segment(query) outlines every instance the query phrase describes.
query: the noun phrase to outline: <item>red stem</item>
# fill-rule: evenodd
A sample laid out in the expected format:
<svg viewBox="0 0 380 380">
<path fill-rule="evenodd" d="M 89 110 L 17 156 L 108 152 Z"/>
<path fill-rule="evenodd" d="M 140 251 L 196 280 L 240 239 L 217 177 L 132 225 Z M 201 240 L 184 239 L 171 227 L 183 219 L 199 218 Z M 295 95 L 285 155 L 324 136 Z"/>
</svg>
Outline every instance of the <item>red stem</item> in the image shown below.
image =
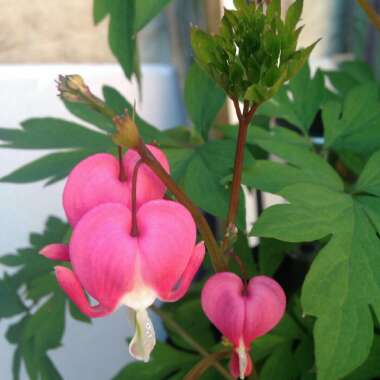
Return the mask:
<svg viewBox="0 0 380 380">
<path fill-rule="evenodd" d="M 132 180 L 131 202 L 131 208 L 132 218 L 131 231 L 130 233 L 132 237 L 137 237 L 139 234 L 137 219 L 137 178 L 139 169 L 144 160 L 140 159 L 136 164 L 133 171 Z"/>
<path fill-rule="evenodd" d="M 121 146 L 118 146 L 118 152 L 119 170 L 119 179 L 121 182 L 125 182 L 127 179 L 123 162 L 123 150 Z"/>
<path fill-rule="evenodd" d="M 235 225 L 239 203 L 241 182 L 244 159 L 244 152 L 249 124 L 257 108 L 255 103 L 251 108 L 248 101 L 244 101 L 243 111 L 242 113 L 238 100 L 233 101 L 239 122 L 239 129 L 235 157 L 234 170 L 230 196 L 229 208 L 227 217 L 226 230 L 222 246 L 222 252 L 226 252 L 229 246 L 229 232 L 235 230 Z"/>
</svg>

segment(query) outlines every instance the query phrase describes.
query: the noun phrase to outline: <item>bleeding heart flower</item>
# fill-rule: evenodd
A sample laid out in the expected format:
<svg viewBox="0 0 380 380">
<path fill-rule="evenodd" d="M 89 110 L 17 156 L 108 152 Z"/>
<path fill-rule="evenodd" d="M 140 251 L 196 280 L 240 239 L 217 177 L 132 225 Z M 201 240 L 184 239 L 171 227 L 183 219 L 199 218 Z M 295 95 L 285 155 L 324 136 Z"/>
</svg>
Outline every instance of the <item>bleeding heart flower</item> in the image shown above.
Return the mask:
<svg viewBox="0 0 380 380">
<path fill-rule="evenodd" d="M 203 310 L 209 319 L 234 346 L 234 351 L 230 363 L 230 371 L 233 376 L 243 379 L 252 372 L 252 364 L 249 352 L 252 341 L 270 331 L 281 319 L 286 309 L 286 296 L 280 285 L 272 279 L 266 276 L 253 277 L 246 287 L 239 276 L 232 273 L 224 272 L 213 275 L 206 283 L 202 291 L 201 301 Z"/>
<path fill-rule="evenodd" d="M 140 158 L 139 154 L 135 151 L 131 149 L 124 155 L 123 163 L 126 176 L 126 180 L 122 182 L 119 178 L 120 170 L 119 162 L 113 155 L 104 153 L 96 154 L 88 157 L 75 166 L 68 177 L 65 187 L 63 197 L 63 204 L 69 223 L 74 227 L 81 217 L 89 210 L 103 203 L 112 202 L 119 202 L 131 207 L 131 199 L 132 175 L 135 167 Z M 162 198 L 166 190 L 165 186 L 157 176 L 152 172 L 150 168 L 143 164 L 140 166 L 137 178 L 137 183 L 138 191 L 136 196 L 137 207 L 147 201 Z M 39 253 L 52 260 L 65 261 L 70 261 L 69 250 L 68 245 L 56 243 L 44 247 Z M 147 145 L 148 149 L 163 166 L 168 173 L 170 169 L 168 161 L 164 153 L 159 149 L 151 145 Z"/>
<path fill-rule="evenodd" d="M 205 250 L 203 242 L 196 245 L 196 227 L 191 215 L 180 203 L 164 200 L 155 200 L 143 204 L 137 211 L 136 217 L 138 229 L 138 236 L 132 236 L 132 212 L 121 203 L 108 203 L 97 206 L 84 215 L 74 229 L 69 248 L 73 271 L 64 267 L 56 266 L 56 277 L 62 288 L 83 313 L 91 317 L 100 317 L 111 313 L 121 305 L 126 305 L 135 311 L 136 332 L 130 345 L 130 352 L 135 358 L 147 361 L 155 342 L 154 330 L 146 310 L 157 298 L 163 301 L 176 301 L 186 293 L 194 276 L 203 261 Z M 95 307 L 90 304 L 85 294 L 84 290 L 99 303 Z"/>
<path fill-rule="evenodd" d="M 124 156 L 123 161 L 124 169 L 126 176 L 125 182 L 120 180 L 120 166 L 118 161 L 112 154 L 101 153 L 93 155 L 85 159 L 75 166 L 68 178 L 64 189 L 63 200 L 64 209 L 70 224 L 74 227 L 83 215 L 94 207 L 107 202 L 113 202 L 122 203 L 130 208 L 131 204 L 131 197 L 132 175 L 136 164 L 140 159 L 139 154 L 134 150 L 130 149 Z M 165 186 L 162 182 L 149 167 L 144 164 L 140 167 L 137 179 L 137 207 L 148 201 L 162 198 L 166 190 Z M 165 155 L 161 150 L 151 145 L 146 145 L 150 151 L 161 164 L 169 173 L 169 165 Z"/>
</svg>

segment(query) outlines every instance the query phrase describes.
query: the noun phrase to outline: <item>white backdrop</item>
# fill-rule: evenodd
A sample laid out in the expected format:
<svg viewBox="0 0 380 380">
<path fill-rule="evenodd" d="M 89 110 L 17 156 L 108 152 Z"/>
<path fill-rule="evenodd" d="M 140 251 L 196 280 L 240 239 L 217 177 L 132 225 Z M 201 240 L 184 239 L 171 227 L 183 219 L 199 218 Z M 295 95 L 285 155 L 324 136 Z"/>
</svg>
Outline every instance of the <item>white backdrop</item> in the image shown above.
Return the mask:
<svg viewBox="0 0 380 380">
<path fill-rule="evenodd" d="M 166 65 L 147 65 L 142 68 L 143 78 L 142 84 L 143 100 L 139 104 L 136 84 L 127 82 L 118 65 L 0 65 L 0 127 L 17 128 L 20 122 L 28 118 L 49 116 L 60 117 L 75 120 L 66 110 L 58 97 L 54 82 L 59 74 L 81 74 L 92 89 L 94 93 L 100 95 L 102 85 L 109 85 L 116 88 L 132 102 L 137 98 L 137 109 L 140 115 L 148 121 L 162 129 L 169 128 L 183 123 L 185 119 L 177 78 L 173 69 Z M 112 316 L 97 320 L 90 326 L 68 319 L 62 348 L 52 352 L 51 356 L 57 365 L 65 380 L 109 380 L 129 359 L 126 337 L 131 333 L 126 311 L 122 309 Z M 64 216 L 61 201 L 63 182 L 45 188 L 41 183 L 21 185 L 0 184 L 0 254 L 11 253 L 16 249 L 27 245 L 30 232 L 41 232 L 48 215 Z M 46 152 L 0 149 L 0 177 Z M 4 336 L 7 327 L 6 323 L 0 322 L 0 380 L 11 380 L 11 364 L 13 349 L 7 342 Z M 21 380 L 28 379 L 24 372 Z M 5 270 L 0 265 L 0 274 Z"/>
</svg>

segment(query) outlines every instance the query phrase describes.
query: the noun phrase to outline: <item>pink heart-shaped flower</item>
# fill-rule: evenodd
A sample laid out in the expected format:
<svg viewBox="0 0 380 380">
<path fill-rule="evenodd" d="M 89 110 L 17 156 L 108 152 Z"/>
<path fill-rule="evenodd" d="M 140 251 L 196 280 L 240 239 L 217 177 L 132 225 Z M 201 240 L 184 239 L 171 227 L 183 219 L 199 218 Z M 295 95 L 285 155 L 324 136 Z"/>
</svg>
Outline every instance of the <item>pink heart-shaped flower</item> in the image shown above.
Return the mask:
<svg viewBox="0 0 380 380">
<path fill-rule="evenodd" d="M 106 203 L 92 209 L 83 216 L 74 229 L 70 244 L 70 257 L 73 271 L 63 267 L 56 267 L 57 280 L 62 288 L 83 313 L 91 317 L 99 317 L 111 313 L 120 305 L 125 305 L 135 310 L 138 314 L 136 321 L 147 326 L 151 324 L 144 310 L 154 303 L 156 298 L 165 301 L 176 301 L 184 295 L 203 260 L 205 252 L 204 243 L 196 244 L 196 227 L 191 215 L 180 203 L 164 200 L 155 200 L 143 204 L 137 211 L 138 236 L 131 236 L 132 212 L 121 203 Z M 140 347 L 141 343 L 137 338 L 132 341 L 131 352 L 137 358 L 147 360 L 147 353 Z M 99 303 L 93 307 L 85 295 L 84 289 Z M 146 344 L 151 351 L 152 342 Z"/>
<path fill-rule="evenodd" d="M 238 373 L 242 379 L 249 374 L 251 370 L 250 358 L 247 353 L 253 340 L 267 333 L 281 320 L 286 308 L 286 296 L 280 285 L 272 279 L 266 276 L 253 277 L 246 287 L 240 277 L 232 273 L 224 272 L 213 275 L 206 283 L 202 291 L 202 308 L 209 319 L 227 339 L 231 341 L 234 346 L 234 351 L 230 365 L 230 369 L 235 377 Z"/>
<path fill-rule="evenodd" d="M 64 209 L 69 222 L 74 227 L 82 216 L 91 209 L 103 203 L 110 202 L 116 202 L 121 203 L 129 207 L 131 206 L 131 192 L 133 171 L 137 162 L 140 158 L 139 154 L 134 150 L 130 149 L 124 156 L 123 161 L 124 169 L 126 176 L 126 181 L 119 180 L 120 166 L 118 161 L 112 154 L 101 153 L 93 155 L 85 159 L 75 166 L 68 178 L 64 189 L 63 200 Z M 138 207 L 145 202 L 155 199 L 162 198 L 166 190 L 165 186 L 162 182 L 149 167 L 144 164 L 139 169 L 137 180 L 137 205 Z M 147 145 L 150 151 L 169 173 L 169 165 L 165 155 L 161 150 L 153 146 Z"/>
</svg>

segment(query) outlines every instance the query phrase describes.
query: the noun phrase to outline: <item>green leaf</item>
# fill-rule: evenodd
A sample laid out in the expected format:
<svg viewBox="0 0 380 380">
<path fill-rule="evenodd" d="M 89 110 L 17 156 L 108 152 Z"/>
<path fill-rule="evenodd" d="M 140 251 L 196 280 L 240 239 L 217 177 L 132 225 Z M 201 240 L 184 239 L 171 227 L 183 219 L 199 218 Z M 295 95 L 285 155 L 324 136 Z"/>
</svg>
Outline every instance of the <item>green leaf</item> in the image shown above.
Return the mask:
<svg viewBox="0 0 380 380">
<path fill-rule="evenodd" d="M 195 127 L 202 135 L 205 140 L 207 140 L 209 131 L 219 111 L 225 102 L 225 94 L 223 90 L 211 80 L 209 76 L 195 63 L 190 69 L 187 76 L 185 87 L 185 98 L 186 106 L 192 121 Z"/>
<path fill-rule="evenodd" d="M 137 0 L 135 6 L 135 31 L 137 32 L 144 28 L 148 23 L 162 11 L 165 6 L 169 4 L 171 0 Z"/>
<path fill-rule="evenodd" d="M 23 330 L 28 320 L 29 315 L 26 315 L 16 323 L 9 325 L 9 326 L 6 332 L 5 337 L 9 343 L 14 344 L 15 344 L 21 341 L 22 339 Z"/>
<path fill-rule="evenodd" d="M 163 379 L 176 372 L 182 370 L 183 367 L 188 365 L 191 366 L 196 362 L 197 356 L 175 349 L 167 344 L 158 342 L 153 352 L 149 363 L 133 363 L 129 364 L 116 375 L 112 380 L 129 380 L 133 379 L 156 380 Z"/>
<path fill-rule="evenodd" d="M 110 11 L 111 18 L 109 28 L 109 34 L 108 36 L 110 48 L 122 67 L 126 76 L 130 79 L 135 71 L 136 47 L 135 24 L 135 0 L 112 0 Z"/>
<path fill-rule="evenodd" d="M 98 24 L 100 22 L 105 18 L 110 11 L 110 3 L 111 5 L 113 0 L 93 0 L 93 16 L 94 24 Z"/>
<path fill-rule="evenodd" d="M 369 357 L 367 359 L 360 367 L 347 377 L 346 376 L 345 380 L 365 380 L 379 378 L 380 376 L 380 363 L 379 359 L 380 355 L 380 336 L 375 336 Z"/>
<path fill-rule="evenodd" d="M 316 240 L 331 236 L 327 243 L 314 261 L 304 283 L 302 293 L 302 301 L 304 312 L 317 318 L 314 331 L 318 380 L 336 380 L 340 379 L 362 364 L 369 354 L 373 338 L 373 321 L 369 304 L 373 309 L 376 316 L 380 317 L 380 255 L 380 242 L 375 228 L 358 198 L 326 187 L 309 184 L 300 184 L 286 187 L 279 193 L 291 203 L 272 207 L 264 211 L 252 230 L 256 236 L 269 237 L 292 242 L 300 242 Z"/>
<path fill-rule="evenodd" d="M 0 128 L 0 140 L 6 142 L 0 147 L 19 149 L 53 149 L 80 148 L 103 151 L 109 149 L 112 144 L 111 139 L 104 134 L 89 129 L 81 125 L 60 119 L 52 118 L 34 118 L 21 122 L 22 129 L 8 129 Z"/>
<path fill-rule="evenodd" d="M 373 154 L 367 163 L 362 172 L 355 186 L 354 191 L 359 192 L 364 192 L 375 195 L 380 196 L 380 151 L 376 152 L 378 153 Z"/>
<path fill-rule="evenodd" d="M 281 0 L 272 0 L 269 5 L 268 9 L 268 13 L 269 17 L 273 17 L 277 15 L 279 18 L 281 14 Z"/>
<path fill-rule="evenodd" d="M 41 307 L 38 310 L 27 322 L 26 327 L 25 325 L 24 339 L 29 339 L 33 338 L 34 340 L 35 351 L 41 354 L 50 349 L 58 348 L 60 346 L 64 330 L 64 307 L 65 301 L 64 296 L 60 294 L 55 296 L 48 301 Z"/>
<path fill-rule="evenodd" d="M 22 360 L 20 350 L 21 349 L 17 348 L 14 353 L 12 363 L 12 370 L 13 380 L 19 380 L 20 378 L 21 364 Z"/>
<path fill-rule="evenodd" d="M 293 30 L 296 26 L 301 16 L 303 8 L 303 0 L 296 0 L 294 3 L 289 6 L 286 16 L 285 24 L 286 26 L 289 30 Z"/>
<path fill-rule="evenodd" d="M 369 218 L 373 224 L 374 227 L 380 235 L 380 198 L 371 196 L 357 196 L 356 199 L 363 207 Z"/>
<path fill-rule="evenodd" d="M 1 182 L 20 183 L 36 182 L 42 180 L 47 180 L 46 185 L 49 185 L 58 181 L 66 177 L 74 166 L 82 160 L 92 154 L 97 152 L 86 150 L 78 150 L 74 151 L 49 154 L 27 164 L 0 179 Z"/>
<path fill-rule="evenodd" d="M 294 249 L 294 245 L 292 244 L 273 239 L 268 239 L 262 238 L 260 240 L 259 253 L 259 257 L 258 259 L 259 263 L 260 273 L 269 276 L 273 276 L 276 272 L 285 257 L 286 253 L 290 252 Z"/>
<path fill-rule="evenodd" d="M 305 133 L 309 130 L 318 112 L 327 99 L 328 95 L 324 85 L 324 78 L 321 71 L 317 71 L 313 78 L 311 75 L 309 65 L 305 65 L 295 77 L 290 81 L 288 85 L 282 87 L 274 97 L 259 107 L 257 114 L 283 119 L 295 126 Z"/>
<path fill-rule="evenodd" d="M 82 120 L 91 124 L 92 125 L 97 127 L 103 131 L 110 133 L 115 132 L 115 127 L 112 121 L 112 119 L 96 111 L 87 104 L 80 103 L 76 103 L 64 101 L 64 105 L 68 110 L 70 112 L 74 115 Z"/>
<path fill-rule="evenodd" d="M 90 324 L 92 323 L 92 320 L 88 317 L 79 311 L 75 304 L 70 301 L 68 302 L 70 314 L 72 318 L 78 321 Z"/>
<path fill-rule="evenodd" d="M 220 141 L 215 140 L 202 145 L 193 149 L 180 149 L 181 158 L 172 164 L 172 174 L 174 178 L 184 189 L 189 196 L 199 207 L 216 216 L 223 218 L 227 215 L 229 200 L 229 188 L 224 184 L 225 178 L 231 176 L 234 161 L 235 149 L 235 143 L 232 141 Z M 245 220 L 244 199 L 242 194 L 240 200 L 241 202 L 239 211 L 238 222 L 239 226 L 245 226 Z M 252 160 L 248 151 L 246 155 L 247 162 Z"/>
<path fill-rule="evenodd" d="M 291 350 L 291 344 L 284 344 L 286 345 L 279 346 L 271 356 L 266 361 L 260 372 L 260 380 L 291 380 L 295 379 L 298 372 L 297 364 Z"/>
<path fill-rule="evenodd" d="M 26 311 L 26 308 L 21 301 L 16 289 L 12 285 L 11 281 L 6 277 L 0 280 L 0 318 L 8 318 Z"/>
<path fill-rule="evenodd" d="M 163 305 L 162 307 L 166 312 L 171 314 L 174 319 L 180 324 L 183 329 L 190 332 L 201 345 L 205 347 L 211 347 L 218 343 L 209 321 L 204 314 L 200 302 L 200 294 L 198 293 L 196 298 L 187 299 L 182 302 L 170 304 L 168 303 Z M 179 336 L 164 324 L 165 328 L 170 331 L 170 337 L 177 346 L 191 351 L 193 348 Z"/>
<path fill-rule="evenodd" d="M 191 31 L 191 44 L 194 51 L 199 64 L 204 68 L 206 68 L 208 64 L 212 62 L 213 54 L 215 50 L 216 46 L 214 41 L 211 36 L 195 27 L 193 27 Z"/>
<path fill-rule="evenodd" d="M 331 102 L 325 105 L 322 115 L 325 132 L 325 144 L 327 148 L 338 150 L 349 150 L 355 153 L 368 155 L 380 149 L 380 109 L 379 105 L 380 101 L 378 88 L 374 82 L 356 87 L 350 91 L 344 101 L 343 108 L 339 103 Z"/>
<path fill-rule="evenodd" d="M 40 367 L 41 375 L 41 380 L 63 380 L 63 378 L 59 373 L 57 369 L 52 361 L 47 354 L 42 358 L 41 363 L 41 369 Z"/>
<path fill-rule="evenodd" d="M 290 164 L 286 166 L 277 162 L 258 160 L 251 165 L 246 167 L 243 173 L 243 183 L 249 186 L 253 186 L 262 190 L 276 193 L 286 186 L 297 183 L 309 183 L 322 184 L 332 189 L 339 190 L 343 190 L 343 183 L 339 176 L 331 166 L 318 155 L 310 150 L 310 146 L 300 137 L 290 131 L 280 128 L 276 128 L 270 132 L 258 127 L 252 127 L 248 133 L 247 142 L 258 146 L 269 153 L 273 154 L 286 161 Z"/>
<path fill-rule="evenodd" d="M 39 359 L 38 354 L 34 349 L 33 342 L 31 341 L 24 341 L 20 346 L 21 354 L 23 358 L 25 365 L 26 370 L 30 380 L 38 380 L 40 361 L 40 357 Z"/>
<path fill-rule="evenodd" d="M 336 71 L 325 71 L 324 73 L 329 79 L 334 87 L 338 92 L 342 96 L 346 96 L 350 90 L 359 85 L 367 83 L 373 83 L 375 80 L 374 74 L 370 66 L 366 63 L 361 61 L 355 60 L 341 63 Z"/>
<path fill-rule="evenodd" d="M 314 344 L 312 337 L 304 337 L 299 344 L 294 353 L 294 359 L 298 368 L 300 374 L 302 374 L 302 380 L 316 380 L 315 369 Z"/>
</svg>

